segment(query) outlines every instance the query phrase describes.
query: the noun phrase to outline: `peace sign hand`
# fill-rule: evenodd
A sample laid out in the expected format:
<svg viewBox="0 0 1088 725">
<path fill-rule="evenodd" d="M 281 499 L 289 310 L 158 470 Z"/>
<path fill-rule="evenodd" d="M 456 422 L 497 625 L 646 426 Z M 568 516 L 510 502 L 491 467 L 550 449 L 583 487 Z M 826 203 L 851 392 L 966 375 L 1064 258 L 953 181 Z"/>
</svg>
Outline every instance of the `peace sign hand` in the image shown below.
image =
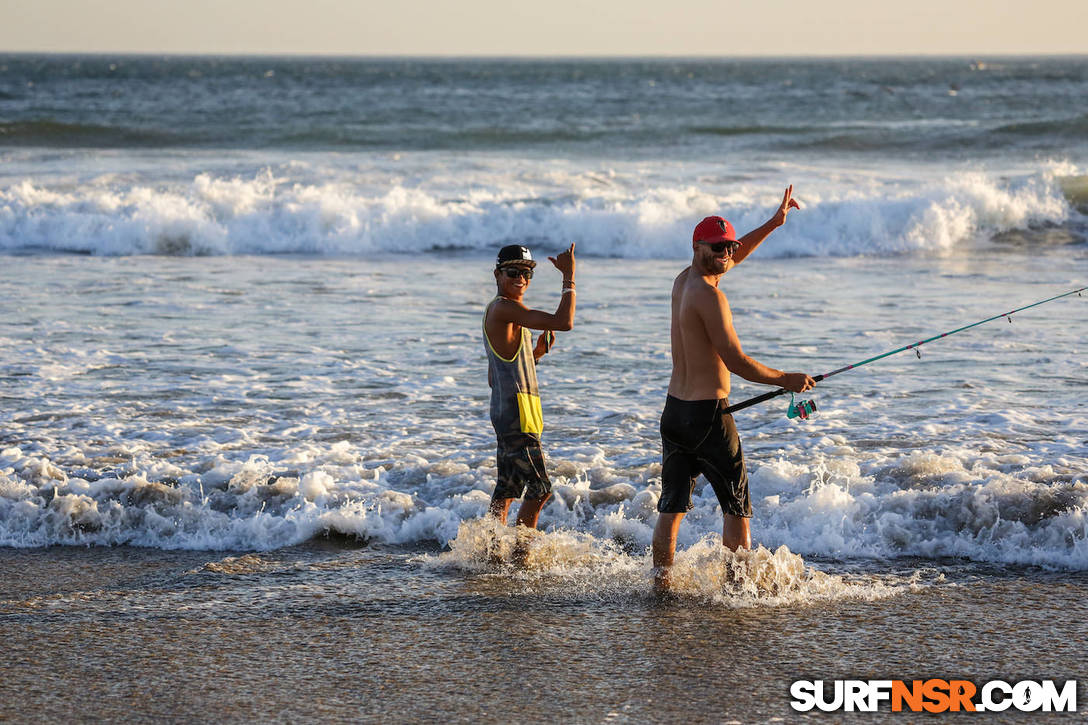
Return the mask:
<svg viewBox="0 0 1088 725">
<path fill-rule="evenodd" d="M 791 208 L 800 208 L 799 202 L 792 198 L 793 187 L 792 183 L 785 191 L 782 202 L 780 206 L 772 218 L 772 224 L 776 227 L 783 225 Z"/>
</svg>

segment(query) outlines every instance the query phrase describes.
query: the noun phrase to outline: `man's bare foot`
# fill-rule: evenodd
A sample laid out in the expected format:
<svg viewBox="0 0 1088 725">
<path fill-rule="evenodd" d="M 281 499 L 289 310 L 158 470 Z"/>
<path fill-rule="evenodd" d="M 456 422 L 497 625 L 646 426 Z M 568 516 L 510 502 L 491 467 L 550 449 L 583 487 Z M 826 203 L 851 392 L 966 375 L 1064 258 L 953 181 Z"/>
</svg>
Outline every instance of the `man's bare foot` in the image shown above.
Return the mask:
<svg viewBox="0 0 1088 725">
<path fill-rule="evenodd" d="M 511 561 L 515 566 L 523 568 L 527 566 L 529 555 L 529 548 L 527 544 L 528 543 L 518 542 L 512 552 Z"/>
<path fill-rule="evenodd" d="M 669 595 L 673 594 L 672 585 L 669 569 L 666 567 L 657 567 L 654 571 L 654 581 L 653 583 L 654 593 L 660 596 Z"/>
<path fill-rule="evenodd" d="M 493 535 L 489 539 L 487 545 L 487 559 L 489 565 L 496 566 L 503 564 L 502 548 L 501 544 L 497 537 Z"/>
<path fill-rule="evenodd" d="M 503 538 L 506 528 L 501 521 L 497 518 L 489 519 L 483 533 L 486 543 L 486 559 L 488 564 L 492 566 L 501 566 L 504 562 L 504 551 Z"/>
<path fill-rule="evenodd" d="M 722 566 L 723 568 L 723 583 L 733 588 L 739 588 L 747 578 L 747 561 L 750 550 L 745 548 L 739 548 L 735 550 L 730 550 L 726 548 L 723 554 Z"/>
<path fill-rule="evenodd" d="M 531 541 L 538 535 L 538 530 L 522 526 L 517 526 L 515 533 L 515 543 L 511 558 L 513 564 L 520 567 L 527 567 L 529 558 Z"/>
</svg>

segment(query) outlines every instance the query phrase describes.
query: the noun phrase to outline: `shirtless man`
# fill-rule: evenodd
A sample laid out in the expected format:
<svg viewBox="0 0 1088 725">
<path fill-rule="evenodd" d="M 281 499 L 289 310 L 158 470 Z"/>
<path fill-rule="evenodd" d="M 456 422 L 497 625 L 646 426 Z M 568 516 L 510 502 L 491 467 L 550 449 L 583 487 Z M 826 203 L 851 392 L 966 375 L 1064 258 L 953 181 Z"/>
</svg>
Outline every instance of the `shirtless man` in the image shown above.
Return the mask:
<svg viewBox="0 0 1088 725">
<path fill-rule="evenodd" d="M 554 341 L 553 331 L 569 331 L 573 326 L 575 307 L 575 274 L 574 243 L 567 250 L 549 261 L 562 273 L 562 295 L 555 314 L 529 308 L 522 301 L 531 281 L 536 264 L 529 249 L 520 245 L 507 245 L 498 252 L 494 274 L 498 293 L 486 309 L 483 322 L 485 350 L 488 358 L 488 379 L 491 390 L 490 416 L 497 438 L 497 482 L 488 512 L 505 524 L 511 503 L 524 494 L 525 498 L 518 512 L 516 524 L 536 528 L 541 510 L 551 495 L 551 484 L 544 467 L 540 438 L 543 426 L 535 363 L 549 351 Z M 544 331 L 532 346 L 530 328 Z M 525 550 L 514 554 L 524 559 Z"/>
<path fill-rule="evenodd" d="M 693 263 L 676 277 L 672 290 L 671 342 L 673 366 L 668 395 L 660 423 L 663 446 L 662 488 L 652 546 L 656 588 L 668 590 L 668 572 L 673 563 L 678 529 L 686 512 L 692 507 L 691 496 L 697 477 L 701 472 L 712 485 L 723 511 L 723 545 L 732 550 L 752 547 L 749 523 L 752 512 L 743 455 L 732 415 L 724 413 L 730 389 L 730 372 L 750 381 L 782 387 L 792 392 L 803 392 L 815 386 L 813 378 L 801 372 L 788 373 L 768 367 L 745 354 L 733 326 L 731 310 L 725 294 L 717 288 L 721 277 L 755 250 L 769 234 L 784 223 L 791 208 L 800 208 L 787 187 L 780 207 L 768 222 L 737 240 L 733 226 L 720 216 L 706 217 L 693 231 Z"/>
</svg>

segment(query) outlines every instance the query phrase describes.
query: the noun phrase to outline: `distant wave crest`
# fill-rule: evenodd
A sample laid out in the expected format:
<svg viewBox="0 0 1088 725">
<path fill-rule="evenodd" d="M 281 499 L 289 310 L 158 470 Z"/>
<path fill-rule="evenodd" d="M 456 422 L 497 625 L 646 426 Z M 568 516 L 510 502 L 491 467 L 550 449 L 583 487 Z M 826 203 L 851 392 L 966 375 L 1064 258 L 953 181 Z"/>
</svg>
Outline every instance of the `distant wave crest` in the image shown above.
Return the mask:
<svg viewBox="0 0 1088 725">
<path fill-rule="evenodd" d="M 169 255 L 300 254 L 363 256 L 450 249 L 488 251 L 506 243 L 523 242 L 548 250 L 576 241 L 584 254 L 625 258 L 680 258 L 690 253 L 689 233 L 695 221 L 709 214 L 726 214 L 741 231 L 761 225 L 777 203 L 765 185 L 736 184 L 725 199 L 694 187 L 660 183 L 643 185 L 637 173 L 614 179 L 588 173 L 529 179 L 448 180 L 445 188 L 417 185 L 392 176 L 387 184 L 304 180 L 266 170 L 248 177 L 198 174 L 190 181 L 153 184 L 105 179 L 77 186 L 49 187 L 28 179 L 0 188 L 0 250 L 8 252 L 46 251 L 106 255 L 158 254 Z M 926 250 L 939 252 L 1015 230 L 1064 223 L 1078 213 L 1079 187 L 1067 170 L 1010 178 L 979 172 L 958 172 L 939 180 L 815 187 L 802 197 L 803 206 L 759 253 L 765 256 L 889 256 Z"/>
</svg>

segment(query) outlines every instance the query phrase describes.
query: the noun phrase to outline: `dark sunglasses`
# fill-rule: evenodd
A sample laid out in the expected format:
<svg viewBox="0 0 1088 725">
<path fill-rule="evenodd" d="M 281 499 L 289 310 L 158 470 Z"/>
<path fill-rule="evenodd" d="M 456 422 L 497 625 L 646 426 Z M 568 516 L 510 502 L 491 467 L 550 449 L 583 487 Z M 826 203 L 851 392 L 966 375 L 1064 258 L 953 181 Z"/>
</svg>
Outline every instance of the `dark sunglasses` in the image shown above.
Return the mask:
<svg viewBox="0 0 1088 725">
<path fill-rule="evenodd" d="M 527 280 L 531 280 L 533 276 L 533 270 L 528 268 L 508 267 L 504 269 L 506 277 L 510 279 L 515 279 L 519 277 L 523 277 Z"/>
<path fill-rule="evenodd" d="M 716 243 L 705 243 L 715 254 L 719 254 L 728 250 L 731 257 L 736 252 L 740 245 L 738 242 L 718 242 Z"/>
</svg>

